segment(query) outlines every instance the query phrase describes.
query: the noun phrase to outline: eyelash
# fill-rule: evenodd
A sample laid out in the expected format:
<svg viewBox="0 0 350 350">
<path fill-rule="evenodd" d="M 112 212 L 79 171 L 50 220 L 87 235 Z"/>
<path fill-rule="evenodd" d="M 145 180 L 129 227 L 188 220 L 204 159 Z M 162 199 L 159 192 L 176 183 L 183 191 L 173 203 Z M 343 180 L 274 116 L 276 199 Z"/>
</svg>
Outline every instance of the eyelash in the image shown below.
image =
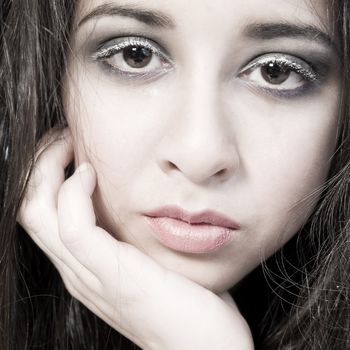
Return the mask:
<svg viewBox="0 0 350 350">
<path fill-rule="evenodd" d="M 166 72 L 172 67 L 173 63 L 171 59 L 158 44 L 151 40 L 141 37 L 123 37 L 121 38 L 117 38 L 103 46 L 94 54 L 92 58 L 97 61 L 102 62 L 107 69 L 113 73 L 117 74 L 124 78 L 129 79 L 135 78 L 138 79 L 143 79 L 147 80 L 151 78 L 155 78 Z M 123 52 L 124 49 L 130 47 L 146 48 L 151 51 L 153 55 L 154 55 L 161 60 L 163 65 L 163 69 L 157 72 L 157 74 L 151 73 L 145 73 L 126 71 L 117 68 L 106 62 L 108 59 L 118 54 Z"/>
<path fill-rule="evenodd" d="M 320 86 L 322 80 L 326 77 L 328 69 L 325 64 L 320 62 L 313 64 L 309 63 L 304 60 L 297 57 L 286 54 L 276 53 L 270 53 L 260 56 L 241 69 L 240 77 L 244 77 L 248 73 L 258 68 L 265 68 L 269 66 L 276 66 L 285 72 L 289 72 L 294 73 L 304 81 L 301 86 L 293 89 L 264 87 L 260 87 L 258 88 L 266 93 L 276 97 L 285 98 L 290 98 L 302 96 L 309 92 L 313 91 Z M 255 85 L 252 83 L 247 79 L 248 84 Z"/>
<path fill-rule="evenodd" d="M 238 77 L 243 79 L 250 85 L 267 94 L 280 98 L 288 98 L 299 97 L 313 91 L 320 85 L 321 81 L 326 75 L 326 65 L 322 63 L 312 65 L 304 60 L 292 55 L 277 53 L 270 53 L 261 55 L 240 69 Z M 172 69 L 175 63 L 172 60 L 157 43 L 150 39 L 142 37 L 128 36 L 130 37 L 120 37 L 108 42 L 98 49 L 96 53 L 92 56 L 94 60 L 102 63 L 107 70 L 125 79 L 138 79 L 146 81 L 157 78 Z M 162 62 L 162 68 L 155 71 L 145 72 L 135 71 L 131 71 L 131 66 L 129 71 L 120 69 L 108 63 L 109 59 L 123 52 L 123 50 L 131 47 L 146 48 Z M 276 66 L 282 70 L 297 74 L 303 81 L 302 85 L 293 89 L 288 89 L 259 86 L 245 77 L 247 74 L 257 69 L 266 67 L 272 65 Z"/>
</svg>

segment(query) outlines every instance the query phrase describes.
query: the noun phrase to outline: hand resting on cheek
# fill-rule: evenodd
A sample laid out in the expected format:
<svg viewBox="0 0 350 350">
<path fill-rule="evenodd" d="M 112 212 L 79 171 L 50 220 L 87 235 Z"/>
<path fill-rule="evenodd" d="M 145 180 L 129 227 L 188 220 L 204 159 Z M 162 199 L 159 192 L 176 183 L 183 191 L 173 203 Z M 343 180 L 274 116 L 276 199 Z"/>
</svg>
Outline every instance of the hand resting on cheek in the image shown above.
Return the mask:
<svg viewBox="0 0 350 350">
<path fill-rule="evenodd" d="M 107 232 L 96 225 L 96 219 L 91 198 L 97 183 L 96 174 L 90 163 L 82 163 L 71 177 L 65 180 L 65 169 L 73 159 L 73 147 L 69 129 L 45 135 L 42 148 L 38 153 L 33 171 L 30 175 L 27 191 L 19 212 L 18 221 L 53 263 L 59 272 L 68 291 L 88 308 L 115 329 L 144 349 L 156 350 L 187 349 L 190 343 L 192 349 L 230 349 L 249 350 L 254 348 L 251 334 L 248 326 L 228 293 L 219 296 L 190 280 L 165 268 L 130 244 L 118 241 Z"/>
</svg>

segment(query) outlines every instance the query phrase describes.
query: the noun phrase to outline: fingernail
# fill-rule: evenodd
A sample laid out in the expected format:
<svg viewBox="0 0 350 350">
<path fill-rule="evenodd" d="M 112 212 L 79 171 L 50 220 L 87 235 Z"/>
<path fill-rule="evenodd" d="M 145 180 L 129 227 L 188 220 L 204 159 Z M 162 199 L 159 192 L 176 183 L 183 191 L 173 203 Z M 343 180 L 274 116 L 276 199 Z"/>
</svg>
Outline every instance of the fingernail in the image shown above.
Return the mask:
<svg viewBox="0 0 350 350">
<path fill-rule="evenodd" d="M 77 173 L 81 173 L 86 171 L 90 168 L 90 164 L 88 163 L 83 163 L 81 164 L 80 164 L 78 168 L 77 168 L 75 172 Z"/>
</svg>

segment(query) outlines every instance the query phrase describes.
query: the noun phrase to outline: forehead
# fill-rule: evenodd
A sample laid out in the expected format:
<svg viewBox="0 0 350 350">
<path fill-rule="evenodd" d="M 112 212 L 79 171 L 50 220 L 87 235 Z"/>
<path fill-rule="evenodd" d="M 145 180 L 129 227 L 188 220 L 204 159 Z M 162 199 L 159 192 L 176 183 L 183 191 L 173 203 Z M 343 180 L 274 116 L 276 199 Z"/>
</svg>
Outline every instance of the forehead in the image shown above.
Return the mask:
<svg viewBox="0 0 350 350">
<path fill-rule="evenodd" d="M 107 7 L 120 6 L 141 8 L 164 13 L 176 24 L 181 25 L 192 24 L 210 25 L 210 23 L 220 21 L 220 26 L 230 25 L 232 27 L 243 26 L 248 21 L 264 20 L 268 21 L 275 20 L 285 20 L 322 25 L 323 26 L 328 23 L 327 0 L 270 0 L 266 1 L 258 0 L 218 0 L 214 1 L 210 0 L 149 0 L 145 1 L 139 0 L 118 0 L 114 1 L 98 0 L 85 0 L 79 2 L 79 4 L 76 18 L 78 22 L 87 14 L 96 8 L 103 6 Z"/>
</svg>

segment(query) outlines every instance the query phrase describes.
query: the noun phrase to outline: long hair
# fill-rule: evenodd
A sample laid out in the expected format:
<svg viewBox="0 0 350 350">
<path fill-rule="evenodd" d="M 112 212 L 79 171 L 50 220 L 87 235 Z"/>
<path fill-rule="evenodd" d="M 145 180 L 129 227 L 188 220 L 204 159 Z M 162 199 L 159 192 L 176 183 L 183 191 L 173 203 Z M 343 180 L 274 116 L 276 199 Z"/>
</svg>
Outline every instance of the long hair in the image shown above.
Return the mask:
<svg viewBox="0 0 350 350">
<path fill-rule="evenodd" d="M 269 306 L 269 310 L 260 326 L 264 330 L 264 349 L 302 350 L 326 349 L 339 350 L 350 349 L 350 96 L 349 92 L 350 84 L 350 2 L 345 0 L 341 1 L 329 1 L 330 16 L 334 18 L 334 34 L 338 39 L 343 72 L 342 85 L 343 85 L 340 109 L 337 146 L 330 169 L 328 180 L 323 187 L 321 198 L 309 220 L 296 236 L 261 268 L 263 274 L 275 296 Z"/>
<path fill-rule="evenodd" d="M 39 348 L 54 350 L 73 349 L 127 349 L 130 342 L 106 325 L 66 292 L 60 277 L 47 258 L 33 243 L 16 223 L 16 216 L 26 184 L 26 173 L 32 168 L 34 155 L 38 141 L 46 131 L 52 128 L 63 128 L 66 124 L 63 111 L 61 81 L 65 70 L 69 45 L 69 39 L 75 8 L 75 2 L 71 0 L 51 0 L 47 1 L 27 0 L 1 1 L 0 24 L 1 28 L 0 81 L 0 135 L 1 139 L 0 178 L 0 204 L 1 208 L 0 227 L 0 350 L 11 350 Z"/>
<path fill-rule="evenodd" d="M 130 342 L 108 326 L 67 293 L 59 275 L 48 259 L 16 223 L 17 212 L 25 189 L 28 170 L 33 167 L 34 154 L 39 140 L 47 130 L 66 126 L 62 102 L 62 81 L 69 50 L 69 42 L 76 2 L 72 0 L 2 0 L 0 9 L 0 209 L 0 349 L 9 350 L 28 349 L 39 347 L 52 350 L 105 349 L 137 349 Z M 349 168 L 350 98 L 346 93 L 350 85 L 349 19 L 350 15 L 349 1 L 339 0 L 332 6 L 335 16 L 335 24 L 341 44 L 344 75 L 344 88 L 338 144 L 327 186 L 307 228 L 307 235 L 297 235 L 296 242 L 304 256 L 297 290 L 286 315 L 280 312 L 285 306 L 280 300 L 281 292 L 276 298 L 276 314 L 272 329 L 265 332 L 266 349 L 349 349 L 349 265 L 349 201 Z M 270 283 L 277 280 L 271 271 L 263 268 Z M 278 286 L 283 289 L 284 284 L 278 280 Z M 281 279 L 290 278 L 289 274 Z"/>
</svg>

